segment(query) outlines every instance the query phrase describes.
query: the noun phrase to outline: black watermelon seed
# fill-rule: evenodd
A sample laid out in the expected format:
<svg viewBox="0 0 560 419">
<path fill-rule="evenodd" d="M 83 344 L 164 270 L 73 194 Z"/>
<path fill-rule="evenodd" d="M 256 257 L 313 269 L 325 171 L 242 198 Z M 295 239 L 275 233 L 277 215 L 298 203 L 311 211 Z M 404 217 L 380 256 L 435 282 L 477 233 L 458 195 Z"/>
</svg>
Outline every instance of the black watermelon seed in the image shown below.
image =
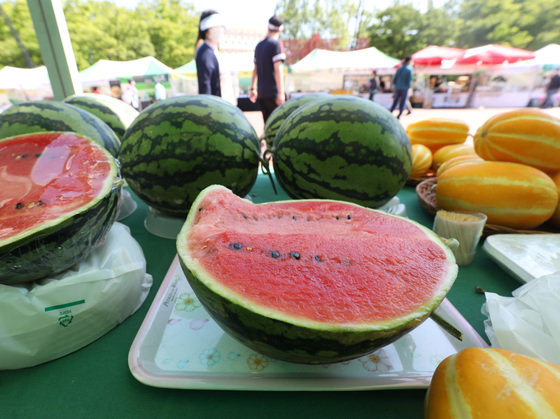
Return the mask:
<svg viewBox="0 0 560 419">
<path fill-rule="evenodd" d="M 347 215 L 347 219 L 350 220 L 351 220 L 351 215 Z"/>
<path fill-rule="evenodd" d="M 280 257 L 280 256 L 279 252 L 275 251 L 272 251 L 271 254 L 272 257 L 275 258 L 275 259 Z"/>
<path fill-rule="evenodd" d="M 244 219 L 247 219 L 249 217 L 245 214 L 243 213 L 241 214 Z"/>
<path fill-rule="evenodd" d="M 339 220 L 339 216 L 336 216 L 335 219 L 338 220 Z"/>
<path fill-rule="evenodd" d="M 21 158 L 26 158 L 29 156 L 27 155 L 29 154 L 25 153 L 21 155 Z"/>
<path fill-rule="evenodd" d="M 15 209 L 19 209 L 22 208 L 23 204 L 20 202 L 19 202 L 15 205 Z"/>
<path fill-rule="evenodd" d="M 200 207 L 198 210 L 199 212 L 203 210 L 204 208 L 205 207 Z"/>
<path fill-rule="evenodd" d="M 301 259 L 300 258 L 300 254 L 296 252 L 290 252 L 290 256 L 297 260 Z"/>
<path fill-rule="evenodd" d="M 228 246 L 231 248 L 235 250 L 239 250 L 243 248 L 243 247 L 241 243 L 232 243 Z"/>
<path fill-rule="evenodd" d="M 315 254 L 314 258 L 316 261 L 321 262 L 321 260 L 320 256 L 316 255 Z"/>
<path fill-rule="evenodd" d="M 37 204 L 40 206 L 44 204 L 45 203 L 41 200 L 39 200 Z"/>
<path fill-rule="evenodd" d="M 292 216 L 292 218 L 294 221 L 298 219 L 297 218 L 296 216 Z"/>
<path fill-rule="evenodd" d="M 41 157 L 42 153 L 39 153 L 35 154 L 35 157 L 37 158 Z"/>
</svg>

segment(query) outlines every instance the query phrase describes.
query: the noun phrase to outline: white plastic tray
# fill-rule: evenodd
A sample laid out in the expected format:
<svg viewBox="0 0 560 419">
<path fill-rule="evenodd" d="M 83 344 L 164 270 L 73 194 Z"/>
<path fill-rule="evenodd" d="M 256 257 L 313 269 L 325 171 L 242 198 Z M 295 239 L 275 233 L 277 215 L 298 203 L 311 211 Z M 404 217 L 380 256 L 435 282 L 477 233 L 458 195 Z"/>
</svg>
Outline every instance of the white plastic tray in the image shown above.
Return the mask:
<svg viewBox="0 0 560 419">
<path fill-rule="evenodd" d="M 192 291 L 176 256 L 132 345 L 129 354 L 129 367 L 134 377 L 144 384 L 158 387 L 192 389 L 247 390 L 357 390 L 403 388 L 427 388 L 436 366 L 446 357 L 464 348 L 473 346 L 486 347 L 486 343 L 452 305 L 449 301 L 445 299 L 438 310 L 439 314 L 460 329 L 463 333 L 463 342 L 459 341 L 447 334 L 430 319 L 396 342 L 369 355 L 351 361 L 328 365 L 311 366 L 295 364 L 274 360 L 253 351 L 227 335 L 209 316 Z"/>
<path fill-rule="evenodd" d="M 521 282 L 525 283 L 533 279 L 560 271 L 560 234 L 497 234 L 487 237 L 483 245 L 483 248 L 491 258 L 495 260 L 501 267 Z"/>
</svg>

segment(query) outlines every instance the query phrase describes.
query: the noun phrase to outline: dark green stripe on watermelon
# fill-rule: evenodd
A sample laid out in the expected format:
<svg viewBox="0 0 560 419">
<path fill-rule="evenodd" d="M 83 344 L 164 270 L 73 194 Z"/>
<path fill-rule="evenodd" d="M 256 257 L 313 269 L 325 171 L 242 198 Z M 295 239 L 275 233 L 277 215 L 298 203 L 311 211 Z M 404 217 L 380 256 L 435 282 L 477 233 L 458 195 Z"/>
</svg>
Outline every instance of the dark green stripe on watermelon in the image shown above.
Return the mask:
<svg viewBox="0 0 560 419">
<path fill-rule="evenodd" d="M 120 185 L 116 186 L 102 199 L 89 209 L 47 229 L 5 246 L 0 249 L 0 283 L 8 284 L 23 283 L 53 276 L 70 268 L 83 260 L 107 234 L 116 218 L 121 189 Z"/>
<path fill-rule="evenodd" d="M 277 133 L 285 119 L 291 115 L 295 111 L 307 104 L 316 100 L 326 98 L 326 94 L 314 93 L 309 94 L 305 94 L 289 100 L 274 110 L 269 117 L 265 125 L 265 133 L 264 137 L 267 147 L 272 147 Z"/>
<path fill-rule="evenodd" d="M 12 106 L 0 114 L 0 139 L 29 133 L 54 131 L 63 132 L 74 132 L 89 138 L 103 146 L 114 156 L 119 154 L 120 142 L 116 135 L 108 125 L 96 116 L 75 106 L 61 102 L 41 100 L 20 103 Z"/>
<path fill-rule="evenodd" d="M 360 98 L 342 96 L 312 102 L 291 114 L 280 128 L 275 141 L 274 168 L 277 179 L 288 194 L 293 198 L 320 198 L 350 201 L 364 206 L 376 208 L 390 200 L 404 186 L 411 168 L 411 146 L 406 132 L 395 117 L 379 105 Z"/>
<path fill-rule="evenodd" d="M 134 108 L 121 100 L 104 95 L 96 94 L 84 94 L 71 96 L 65 99 L 64 102 L 75 106 L 93 114 L 102 120 L 112 129 L 119 139 L 121 139 L 125 131 L 137 116 L 139 112 Z"/>
<path fill-rule="evenodd" d="M 381 330 L 358 332 L 354 330 L 347 333 L 324 331 L 301 327 L 257 314 L 248 309 L 222 297 L 217 293 L 210 290 L 195 277 L 180 258 L 181 266 L 194 292 L 212 317 L 228 334 L 255 351 L 266 354 L 277 359 L 304 364 L 320 364 L 345 361 L 371 353 L 373 348 L 379 348 L 393 342 L 416 327 L 426 319 L 430 313 L 420 317 L 400 328 L 390 328 L 385 332 Z"/>
<path fill-rule="evenodd" d="M 136 194 L 149 205 L 156 209 L 174 216 L 185 216 L 193 201 L 203 189 L 212 184 L 224 185 L 240 196 L 246 195 L 254 185 L 258 172 L 260 146 L 258 138 L 253 128 L 241 111 L 222 99 L 207 95 L 173 97 L 152 105 L 140 113 L 123 137 L 120 158 L 123 176 Z"/>
</svg>

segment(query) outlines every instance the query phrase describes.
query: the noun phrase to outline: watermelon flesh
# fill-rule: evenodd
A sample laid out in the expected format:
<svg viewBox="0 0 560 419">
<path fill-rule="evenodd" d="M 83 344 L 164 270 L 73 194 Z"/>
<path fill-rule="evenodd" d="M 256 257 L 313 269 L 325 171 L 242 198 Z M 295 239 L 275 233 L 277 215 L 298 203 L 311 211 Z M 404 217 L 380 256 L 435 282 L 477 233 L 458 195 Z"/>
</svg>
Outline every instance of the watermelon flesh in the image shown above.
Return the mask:
<svg viewBox="0 0 560 419">
<path fill-rule="evenodd" d="M 118 173 L 116 162 L 110 154 L 92 140 L 72 133 L 49 132 L 24 135 L 0 140 L 0 180 L 3 186 L 0 190 L 0 282 L 7 283 L 27 282 L 62 271 L 86 256 L 108 230 L 116 215 L 120 186 L 116 184 Z"/>
<path fill-rule="evenodd" d="M 231 318 L 223 318 L 223 308 L 212 307 L 215 295 L 258 315 L 309 330 L 352 332 L 384 331 L 384 337 L 393 330 L 395 335 L 424 320 L 446 295 L 457 274 L 457 267 L 450 251 L 432 232 L 412 221 L 344 202 L 321 200 L 288 201 L 256 205 L 237 197 L 224 188 L 214 187 L 204 191 L 193 207 L 178 240 L 178 249 L 187 277 L 203 303 L 207 300 L 210 313 L 214 312 L 229 332 L 232 328 Z M 287 361 L 314 362 L 313 358 L 301 360 L 286 356 Z M 239 330 L 250 329 L 252 324 L 244 324 Z"/>
<path fill-rule="evenodd" d="M 0 192 L 0 243 L 15 236 L 20 235 L 38 226 L 47 224 L 54 219 L 80 208 L 99 194 L 105 185 L 107 178 L 106 174 L 111 171 L 111 166 L 104 153 L 85 138 L 74 141 L 69 145 L 66 140 L 67 136 L 58 134 L 36 135 L 33 141 L 18 141 L 18 137 L 0 143 L 0 182 L 4 185 Z"/>
</svg>

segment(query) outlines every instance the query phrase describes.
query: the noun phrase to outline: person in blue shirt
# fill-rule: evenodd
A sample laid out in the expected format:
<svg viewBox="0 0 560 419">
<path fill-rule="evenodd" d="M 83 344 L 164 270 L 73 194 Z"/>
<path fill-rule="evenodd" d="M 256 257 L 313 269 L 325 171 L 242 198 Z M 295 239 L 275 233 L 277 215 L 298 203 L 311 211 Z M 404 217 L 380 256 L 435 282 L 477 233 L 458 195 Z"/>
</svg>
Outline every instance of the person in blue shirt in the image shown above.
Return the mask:
<svg viewBox="0 0 560 419">
<path fill-rule="evenodd" d="M 396 119 L 399 119 L 403 112 L 407 102 L 408 96 L 408 92 L 412 84 L 413 72 L 411 65 L 410 67 L 411 56 L 406 56 L 403 60 L 402 65 L 397 70 L 393 80 L 395 91 L 393 102 L 390 111 L 393 112 L 397 105 L 399 106 L 399 113 Z"/>
<path fill-rule="evenodd" d="M 198 90 L 198 94 L 209 94 L 221 97 L 220 70 L 219 63 L 215 52 L 224 33 L 225 25 L 221 15 L 212 10 L 202 12 L 199 27 L 199 39 L 204 40 L 196 50 L 195 57 L 197 70 Z"/>
<path fill-rule="evenodd" d="M 283 21 L 279 16 L 274 16 L 269 19 L 268 26 L 268 31 L 265 39 L 258 43 L 255 49 L 254 62 L 254 66 L 250 88 L 250 99 L 253 103 L 258 101 L 263 117 L 265 123 L 274 109 L 285 102 L 285 95 L 283 73 L 283 64 L 286 57 L 279 39 L 280 34 L 283 29 Z"/>
</svg>

